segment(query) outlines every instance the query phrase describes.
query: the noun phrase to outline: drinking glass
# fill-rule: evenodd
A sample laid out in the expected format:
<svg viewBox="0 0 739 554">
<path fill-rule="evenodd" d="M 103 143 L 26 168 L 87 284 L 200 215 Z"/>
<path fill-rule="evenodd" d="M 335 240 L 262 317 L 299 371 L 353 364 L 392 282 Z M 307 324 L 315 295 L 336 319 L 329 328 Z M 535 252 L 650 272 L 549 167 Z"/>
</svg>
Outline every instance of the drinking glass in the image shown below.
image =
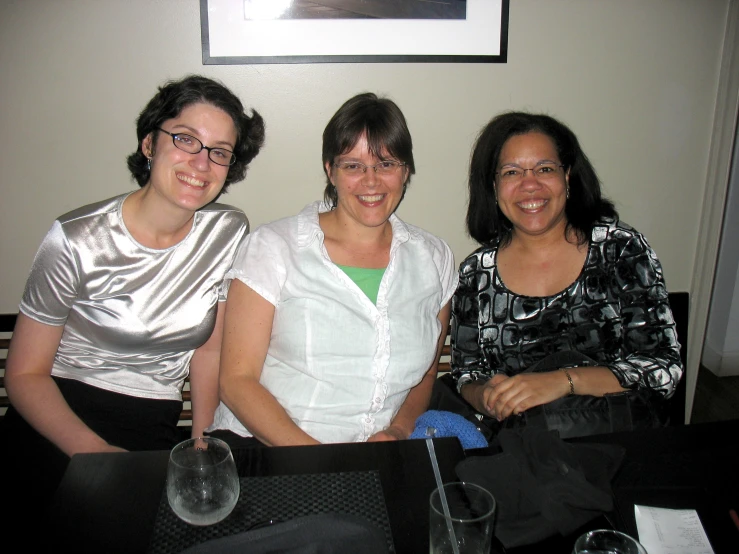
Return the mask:
<svg viewBox="0 0 739 554">
<path fill-rule="evenodd" d="M 600 529 L 588 532 L 580 536 L 577 540 L 574 547 L 573 554 L 648 554 L 641 544 L 629 535 L 613 530 Z"/>
<path fill-rule="evenodd" d="M 441 495 L 439 487 L 430 496 L 430 554 L 489 554 L 493 535 L 495 500 L 491 493 L 479 486 L 464 482 L 456 482 L 443 485 Z"/>
<path fill-rule="evenodd" d="M 210 525 L 219 522 L 228 516 L 236 505 L 240 490 L 239 482 L 234 459 L 228 444 L 219 439 L 208 437 L 186 440 L 175 446 L 170 453 L 167 476 L 167 496 L 170 507 L 179 518 L 190 524 L 200 526 Z"/>
</svg>

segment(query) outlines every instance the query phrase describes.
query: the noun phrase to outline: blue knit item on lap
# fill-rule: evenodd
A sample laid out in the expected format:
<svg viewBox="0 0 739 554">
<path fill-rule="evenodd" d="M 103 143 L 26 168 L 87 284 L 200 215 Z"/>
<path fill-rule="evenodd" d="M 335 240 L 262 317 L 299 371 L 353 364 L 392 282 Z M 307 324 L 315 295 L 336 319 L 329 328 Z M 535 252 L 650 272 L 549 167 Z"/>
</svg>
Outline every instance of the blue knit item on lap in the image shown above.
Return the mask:
<svg viewBox="0 0 739 554">
<path fill-rule="evenodd" d="M 486 439 L 473 423 L 456 413 L 445 411 L 429 410 L 417 418 L 414 430 L 409 438 L 414 439 L 421 439 L 430 438 L 426 431 L 429 427 L 433 428 L 437 431 L 431 436 L 436 437 L 458 437 L 464 450 L 489 446 Z"/>
</svg>

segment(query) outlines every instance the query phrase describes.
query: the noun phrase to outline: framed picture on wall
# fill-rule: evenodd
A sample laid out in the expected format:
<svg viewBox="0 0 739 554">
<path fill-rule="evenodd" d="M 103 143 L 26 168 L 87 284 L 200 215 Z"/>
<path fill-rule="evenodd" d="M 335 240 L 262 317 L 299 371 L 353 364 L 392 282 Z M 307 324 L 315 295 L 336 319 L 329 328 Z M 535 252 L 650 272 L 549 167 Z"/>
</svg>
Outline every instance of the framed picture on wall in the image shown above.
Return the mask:
<svg viewBox="0 0 739 554">
<path fill-rule="evenodd" d="M 339 63 L 420 62 L 504 63 L 507 59 L 507 43 L 509 0 L 200 0 L 201 29 L 203 64 Z"/>
</svg>

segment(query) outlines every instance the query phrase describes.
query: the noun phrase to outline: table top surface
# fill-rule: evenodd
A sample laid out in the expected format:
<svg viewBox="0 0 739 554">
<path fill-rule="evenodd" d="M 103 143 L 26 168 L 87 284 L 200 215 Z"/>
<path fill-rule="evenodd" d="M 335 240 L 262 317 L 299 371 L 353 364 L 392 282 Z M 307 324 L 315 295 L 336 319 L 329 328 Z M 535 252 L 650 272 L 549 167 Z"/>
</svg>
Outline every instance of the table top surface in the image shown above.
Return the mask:
<svg viewBox="0 0 739 554">
<path fill-rule="evenodd" d="M 613 527 L 634 535 L 633 503 L 668 507 L 697 509 L 717 554 L 738 552 L 739 533 L 727 513 L 730 508 L 739 509 L 739 425 L 738 421 L 673 427 L 575 439 L 571 441 L 619 444 L 626 450 L 624 461 L 612 484 L 616 507 L 614 512 L 598 518 L 572 536 L 555 537 L 538 544 L 509 550 L 509 554 L 526 554 L 530 552 L 569 553 L 579 532 L 600 527 Z M 53 528 L 51 533 L 57 551 L 127 553 L 148 552 L 165 484 L 168 459 L 168 451 L 86 454 L 73 457 L 51 505 L 48 516 Z M 233 451 L 240 476 L 270 476 L 349 472 L 376 472 L 379 476 L 396 553 L 428 552 L 428 498 L 436 484 L 426 444 L 422 439 L 394 442 L 326 445 L 302 447 L 258 448 Z M 453 469 L 466 456 L 456 438 L 438 438 L 434 442 L 442 480 L 448 482 L 458 480 Z M 491 453 L 484 450 L 468 451 L 467 455 L 483 455 Z"/>
<path fill-rule="evenodd" d="M 136 553 L 149 551 L 151 537 L 165 485 L 168 460 L 168 451 L 153 451 L 106 454 L 86 454 L 73 457 L 51 505 L 50 514 L 57 546 L 79 552 Z M 233 451 L 239 476 L 270 476 L 372 471 L 378 473 L 396 552 L 416 552 L 428 550 L 428 499 L 436 484 L 427 446 L 424 440 L 323 445 L 305 447 L 253 448 Z M 433 440 L 443 482 L 455 481 L 454 466 L 465 457 L 457 438 L 441 438 Z"/>
<path fill-rule="evenodd" d="M 625 448 L 624 459 L 611 484 L 615 503 L 614 511 L 599 517 L 567 538 L 557 536 L 536 545 L 509 550 L 509 554 L 531 554 L 544 552 L 570 554 L 575 538 L 583 532 L 598 528 L 614 528 L 638 538 L 634 515 L 634 504 L 677 509 L 696 509 L 716 554 L 736 554 L 739 550 L 739 532 L 730 517 L 729 510 L 739 507 L 739 429 L 739 420 L 649 429 L 572 439 L 567 442 L 582 443 L 615 444 Z"/>
</svg>

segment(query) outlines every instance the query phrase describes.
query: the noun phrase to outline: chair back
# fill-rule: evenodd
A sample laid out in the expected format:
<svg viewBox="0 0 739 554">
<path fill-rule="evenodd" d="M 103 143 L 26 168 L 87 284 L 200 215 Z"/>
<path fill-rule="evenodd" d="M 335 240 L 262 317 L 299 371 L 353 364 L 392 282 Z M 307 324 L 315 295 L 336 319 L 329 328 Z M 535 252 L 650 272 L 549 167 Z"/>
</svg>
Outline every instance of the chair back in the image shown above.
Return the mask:
<svg viewBox="0 0 739 554">
<path fill-rule="evenodd" d="M 3 418 L 9 404 L 9 400 L 4 385 L 4 378 L 7 359 L 7 351 L 12 333 L 17 319 L 17 314 L 0 314 L 0 419 Z"/>
</svg>

